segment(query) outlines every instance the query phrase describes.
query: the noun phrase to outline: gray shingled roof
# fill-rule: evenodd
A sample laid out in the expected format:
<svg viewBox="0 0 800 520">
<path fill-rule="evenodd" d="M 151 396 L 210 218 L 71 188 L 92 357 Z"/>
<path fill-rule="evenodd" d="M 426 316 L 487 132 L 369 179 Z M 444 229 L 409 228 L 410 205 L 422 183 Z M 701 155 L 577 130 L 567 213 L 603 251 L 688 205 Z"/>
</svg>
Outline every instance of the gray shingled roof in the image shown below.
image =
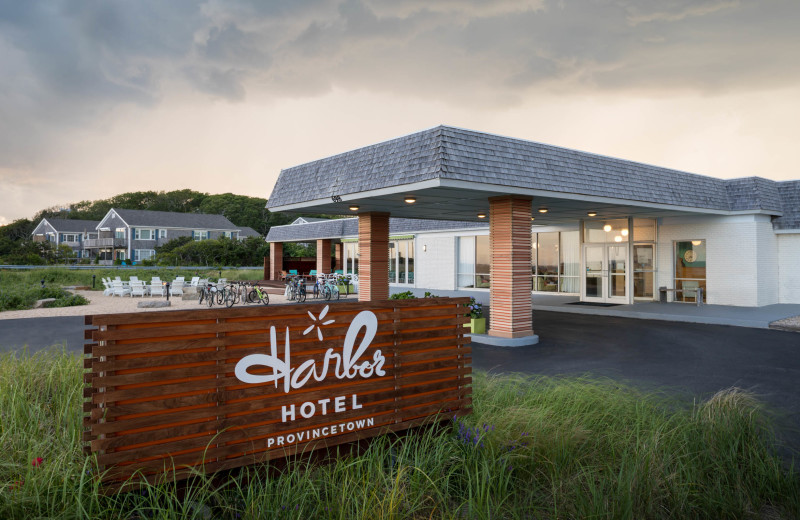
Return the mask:
<svg viewBox="0 0 800 520">
<path fill-rule="evenodd" d="M 777 230 L 796 230 L 800 229 L 800 180 L 795 181 L 787 181 L 778 183 L 778 191 L 782 202 L 783 212 L 783 216 L 773 219 L 773 228 Z"/>
<path fill-rule="evenodd" d="M 178 228 L 194 229 L 235 230 L 240 228 L 231 223 L 228 219 L 221 215 L 156 211 L 120 209 L 112 208 L 129 226 Z"/>
<path fill-rule="evenodd" d="M 269 199 L 268 207 L 273 208 L 384 188 L 396 187 L 433 179 L 464 181 L 507 187 L 510 193 L 519 188 L 560 193 L 720 211 L 757 210 L 779 213 L 783 210 L 777 182 L 757 177 L 730 181 L 528 141 L 444 126 L 431 129 L 283 170 Z"/>
<path fill-rule="evenodd" d="M 249 227 L 239 227 L 239 236 L 242 237 L 261 237 L 262 235 L 255 230 Z"/>
<path fill-rule="evenodd" d="M 47 222 L 51 224 L 56 231 L 61 232 L 74 233 L 87 231 L 91 233 L 95 231 L 99 221 L 86 220 L 70 219 L 46 218 Z"/>
<path fill-rule="evenodd" d="M 266 240 L 272 242 L 313 240 L 331 238 L 358 237 L 358 218 L 346 218 L 344 219 L 325 220 L 303 224 L 293 224 L 271 227 Z M 482 222 L 471 222 L 398 218 L 390 218 L 389 229 L 390 235 L 406 234 L 435 231 L 463 229 L 488 228 L 488 223 Z"/>
</svg>

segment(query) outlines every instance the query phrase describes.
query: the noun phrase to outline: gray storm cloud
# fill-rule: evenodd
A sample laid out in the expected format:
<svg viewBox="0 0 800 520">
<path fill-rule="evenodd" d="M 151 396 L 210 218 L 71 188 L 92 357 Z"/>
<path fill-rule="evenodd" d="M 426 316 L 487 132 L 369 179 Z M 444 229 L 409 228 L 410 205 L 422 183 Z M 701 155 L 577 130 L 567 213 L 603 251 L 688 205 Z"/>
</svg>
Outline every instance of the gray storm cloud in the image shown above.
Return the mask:
<svg viewBox="0 0 800 520">
<path fill-rule="evenodd" d="M 336 89 L 439 101 L 484 110 L 513 106 L 536 94 L 537 89 L 564 93 L 601 92 L 661 96 L 690 91 L 704 95 L 781 87 L 798 81 L 800 46 L 795 23 L 800 17 L 800 2 L 793 0 L 500 0 L 489 2 L 478 0 L 373 0 L 221 1 L 142 0 L 137 2 L 56 0 L 45 2 L 2 0 L 0 12 L 0 172 L 13 170 L 15 175 L 49 160 L 68 144 L 72 132 L 102 128 L 120 105 L 131 105 L 145 111 L 158 109 L 167 91 L 190 91 L 214 100 L 240 104 L 255 95 L 272 100 L 318 96 Z"/>
</svg>

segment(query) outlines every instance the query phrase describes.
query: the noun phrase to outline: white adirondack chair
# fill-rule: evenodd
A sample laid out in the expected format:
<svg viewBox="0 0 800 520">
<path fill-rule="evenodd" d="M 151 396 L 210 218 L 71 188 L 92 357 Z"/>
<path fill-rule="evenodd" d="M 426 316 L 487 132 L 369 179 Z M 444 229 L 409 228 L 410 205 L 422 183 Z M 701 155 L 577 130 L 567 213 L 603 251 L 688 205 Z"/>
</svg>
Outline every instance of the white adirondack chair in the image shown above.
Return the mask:
<svg viewBox="0 0 800 520">
<path fill-rule="evenodd" d="M 116 281 L 116 279 L 113 283 L 113 295 L 123 297 L 126 295 L 131 295 L 131 291 L 130 287 L 123 285 L 121 281 Z"/>
<path fill-rule="evenodd" d="M 153 296 L 162 296 L 162 297 L 166 295 L 166 291 L 165 286 L 158 278 L 154 278 L 151 282 L 150 289 L 150 295 Z"/>
<path fill-rule="evenodd" d="M 182 296 L 183 294 L 184 281 L 176 279 L 171 285 L 170 290 L 170 295 L 175 296 Z"/>
<path fill-rule="evenodd" d="M 144 282 L 140 281 L 133 281 L 133 279 L 130 283 L 131 297 L 136 296 L 144 297 L 146 292 L 146 288 Z"/>
<path fill-rule="evenodd" d="M 129 279 L 131 283 L 136 282 L 140 281 L 139 280 L 137 276 L 130 276 L 130 279 Z"/>
<path fill-rule="evenodd" d="M 199 283 L 200 279 L 199 275 L 194 277 L 192 277 L 190 284 L 193 287 L 197 287 Z"/>
</svg>

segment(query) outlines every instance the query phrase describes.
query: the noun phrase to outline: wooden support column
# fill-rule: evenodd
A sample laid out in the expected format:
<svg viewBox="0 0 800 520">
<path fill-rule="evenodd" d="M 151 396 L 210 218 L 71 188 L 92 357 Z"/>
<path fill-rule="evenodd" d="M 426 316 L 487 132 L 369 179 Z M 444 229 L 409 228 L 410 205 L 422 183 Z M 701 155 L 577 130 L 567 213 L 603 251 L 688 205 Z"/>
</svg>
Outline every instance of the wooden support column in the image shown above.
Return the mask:
<svg viewBox="0 0 800 520">
<path fill-rule="evenodd" d="M 331 273 L 331 239 L 318 239 L 316 242 L 316 269 L 317 273 Z"/>
<path fill-rule="evenodd" d="M 389 219 L 389 213 L 364 213 L 359 215 L 359 289 L 358 298 L 361 302 L 388 299 L 389 295 L 388 263 Z"/>
<path fill-rule="evenodd" d="M 489 198 L 490 208 L 491 288 L 490 297 L 490 326 L 489 335 L 504 338 L 516 338 L 535 335 L 532 329 L 531 286 L 531 197 L 509 195 Z"/>
<path fill-rule="evenodd" d="M 334 244 L 334 270 L 343 270 L 342 260 L 343 258 L 343 245 L 340 241 Z"/>
<path fill-rule="evenodd" d="M 270 242 L 270 280 L 280 280 L 281 272 L 283 269 L 283 242 Z"/>
</svg>

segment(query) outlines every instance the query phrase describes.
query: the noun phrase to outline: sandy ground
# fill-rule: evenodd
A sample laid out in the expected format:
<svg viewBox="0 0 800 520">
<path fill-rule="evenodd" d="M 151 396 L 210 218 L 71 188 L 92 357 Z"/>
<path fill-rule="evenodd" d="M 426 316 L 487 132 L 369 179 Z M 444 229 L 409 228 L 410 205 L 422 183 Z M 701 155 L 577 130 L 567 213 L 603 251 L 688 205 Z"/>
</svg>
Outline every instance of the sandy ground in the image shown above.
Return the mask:
<svg viewBox="0 0 800 520">
<path fill-rule="evenodd" d="M 193 296 L 188 300 L 183 300 L 179 297 L 170 297 L 170 306 L 162 308 L 137 308 L 139 301 L 164 300 L 164 297 L 120 297 L 104 296 L 102 291 L 85 291 L 77 290 L 72 292 L 83 296 L 89 300 L 89 305 L 68 307 L 31 309 L 19 311 L 8 311 L 0 312 L 0 319 L 10 319 L 61 316 L 75 316 L 137 312 L 157 312 L 161 311 L 195 309 L 200 308 L 197 298 Z M 283 295 L 270 293 L 270 305 L 290 304 L 295 302 L 287 302 Z M 347 298 L 342 295 L 341 301 L 357 301 L 357 295 L 351 295 Z M 325 300 L 315 300 L 310 295 L 305 303 L 321 302 Z"/>
</svg>

